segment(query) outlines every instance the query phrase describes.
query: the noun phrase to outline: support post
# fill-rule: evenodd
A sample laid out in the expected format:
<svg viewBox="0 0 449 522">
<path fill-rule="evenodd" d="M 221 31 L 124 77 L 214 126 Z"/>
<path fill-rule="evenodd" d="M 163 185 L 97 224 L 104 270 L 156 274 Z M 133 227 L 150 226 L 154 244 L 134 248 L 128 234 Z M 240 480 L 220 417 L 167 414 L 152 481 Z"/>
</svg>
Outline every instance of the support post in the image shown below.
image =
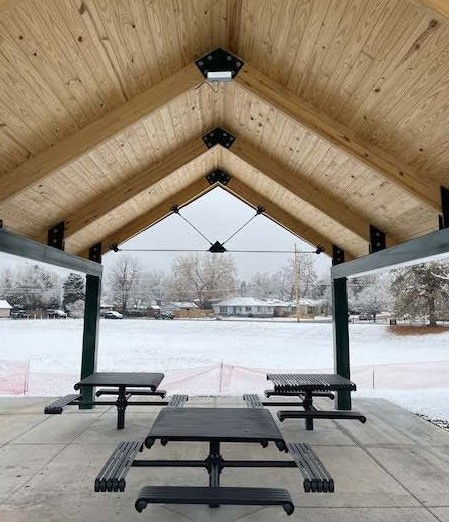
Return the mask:
<svg viewBox="0 0 449 522">
<path fill-rule="evenodd" d="M 81 368 L 81 379 L 85 378 L 96 371 L 99 317 L 100 307 L 101 281 L 100 277 L 90 275 L 86 275 L 85 304 L 84 318 L 83 341 Z M 80 404 L 80 409 L 91 409 L 92 405 L 83 404 L 83 402 L 93 402 L 93 395 L 94 389 L 91 387 L 81 387 L 81 393 L 83 398 Z"/>
<path fill-rule="evenodd" d="M 332 280 L 333 325 L 334 341 L 334 372 L 350 380 L 349 332 L 348 323 L 348 310 L 347 281 L 346 277 Z M 349 391 L 337 391 L 336 404 L 337 409 L 351 410 L 351 397 Z"/>
</svg>

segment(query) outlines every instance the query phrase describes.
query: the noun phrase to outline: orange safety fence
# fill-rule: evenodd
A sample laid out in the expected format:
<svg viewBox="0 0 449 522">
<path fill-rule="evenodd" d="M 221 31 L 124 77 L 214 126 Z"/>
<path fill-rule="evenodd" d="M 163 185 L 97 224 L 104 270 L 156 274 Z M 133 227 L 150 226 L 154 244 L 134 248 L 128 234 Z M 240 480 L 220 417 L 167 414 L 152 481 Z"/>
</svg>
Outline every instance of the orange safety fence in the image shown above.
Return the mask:
<svg viewBox="0 0 449 522">
<path fill-rule="evenodd" d="M 271 385 L 266 379 L 266 373 L 329 373 L 333 371 L 331 367 L 323 368 L 260 368 L 226 364 L 222 362 L 209 365 L 190 368 L 167 370 L 161 386 L 170 393 L 185 393 L 193 395 L 238 395 L 249 392 L 261 393 Z M 351 380 L 357 384 L 358 390 L 371 389 L 385 389 L 444 388 L 448 387 L 449 361 L 434 361 L 430 362 L 383 364 L 354 366 L 351 370 Z M 56 396 L 72 392 L 74 383 L 79 380 L 79 373 L 58 373 L 30 372 L 29 361 L 0 361 L 0 395 Z"/>
</svg>

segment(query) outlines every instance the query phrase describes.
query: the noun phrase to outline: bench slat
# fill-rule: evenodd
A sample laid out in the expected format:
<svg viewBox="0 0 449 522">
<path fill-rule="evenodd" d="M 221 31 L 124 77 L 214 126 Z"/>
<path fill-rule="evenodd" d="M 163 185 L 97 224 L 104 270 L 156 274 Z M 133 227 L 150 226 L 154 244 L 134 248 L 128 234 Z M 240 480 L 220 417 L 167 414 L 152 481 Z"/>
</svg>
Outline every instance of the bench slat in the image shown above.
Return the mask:
<svg viewBox="0 0 449 522">
<path fill-rule="evenodd" d="M 254 394 L 245 394 L 244 393 L 243 398 L 248 408 L 254 408 L 258 409 L 263 408 L 263 405 L 258 395 Z"/>
<path fill-rule="evenodd" d="M 300 410 L 296 411 L 292 410 L 281 410 L 276 413 L 281 422 L 287 418 L 312 419 L 343 419 L 358 420 L 364 424 L 366 421 L 366 417 L 359 412 L 351 410 L 332 410 L 326 411 L 313 409 L 315 410 Z"/>
<path fill-rule="evenodd" d="M 166 486 L 148 486 L 141 489 L 135 504 L 136 510 L 141 513 L 149 503 L 186 504 L 229 505 L 281 505 L 289 516 L 294 512 L 294 505 L 289 492 L 285 489 L 263 488 L 215 487 L 188 487 Z"/>
<path fill-rule="evenodd" d="M 167 407 L 174 408 L 184 407 L 185 402 L 187 402 L 189 398 L 188 395 L 173 395 L 169 400 Z"/>
<path fill-rule="evenodd" d="M 82 394 L 70 394 L 65 396 L 58 399 L 49 405 L 44 408 L 44 414 L 61 414 L 64 407 L 75 401 L 78 401 L 82 399 Z"/>
<path fill-rule="evenodd" d="M 126 486 L 126 476 L 134 460 L 135 456 L 142 446 L 142 440 L 121 441 L 97 476 L 94 483 L 94 491 L 99 492 L 124 491 Z"/>
<path fill-rule="evenodd" d="M 300 471 L 304 478 L 303 486 L 305 492 L 323 492 L 327 493 L 334 492 L 334 481 L 319 458 L 309 445 L 301 443 L 288 443 L 287 447 L 290 454 L 295 461 Z"/>
</svg>

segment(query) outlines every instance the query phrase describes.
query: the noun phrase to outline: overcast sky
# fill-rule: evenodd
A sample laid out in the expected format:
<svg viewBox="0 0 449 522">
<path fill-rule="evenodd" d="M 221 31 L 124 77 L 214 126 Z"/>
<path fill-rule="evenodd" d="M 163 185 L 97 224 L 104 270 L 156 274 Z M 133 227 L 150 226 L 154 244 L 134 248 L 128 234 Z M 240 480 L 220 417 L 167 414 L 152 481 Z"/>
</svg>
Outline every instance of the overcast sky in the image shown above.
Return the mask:
<svg viewBox="0 0 449 522">
<path fill-rule="evenodd" d="M 180 213 L 190 221 L 213 243 L 218 240 L 221 244 L 250 218 L 255 215 L 255 210 L 222 189 L 217 188 L 189 205 L 181 209 Z M 172 215 L 148 229 L 129 241 L 120 245 L 121 248 L 138 249 L 200 249 L 206 251 L 211 245 L 177 215 Z M 299 239 L 263 215 L 259 215 L 224 246 L 229 250 L 284 250 L 293 251 L 296 242 L 298 250 L 311 251 L 315 249 Z M 293 254 L 276 254 L 234 253 L 239 278 L 248 278 L 257 272 L 268 272 L 275 271 L 286 265 L 289 259 L 293 259 Z M 183 252 L 174 253 L 160 252 L 130 252 L 130 254 L 139 258 L 144 271 L 159 270 L 169 270 L 172 260 Z M 327 255 L 313 255 L 318 275 L 322 276 L 330 272 L 331 261 Z M 19 258 L 0 253 L 0 267 L 12 266 L 25 262 Z M 111 252 L 103 256 L 103 263 L 106 269 L 116 262 L 118 254 Z"/>
</svg>

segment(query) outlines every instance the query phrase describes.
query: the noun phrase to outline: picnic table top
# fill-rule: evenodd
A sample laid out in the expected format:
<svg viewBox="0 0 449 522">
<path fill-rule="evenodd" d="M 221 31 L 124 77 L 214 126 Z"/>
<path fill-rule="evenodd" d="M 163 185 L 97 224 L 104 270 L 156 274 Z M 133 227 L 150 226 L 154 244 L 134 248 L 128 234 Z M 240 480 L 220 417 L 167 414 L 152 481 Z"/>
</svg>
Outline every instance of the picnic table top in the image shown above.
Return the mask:
<svg viewBox="0 0 449 522">
<path fill-rule="evenodd" d="M 258 442 L 262 440 L 283 442 L 283 437 L 271 414 L 267 409 L 219 408 L 182 408 L 178 409 L 164 408 L 160 412 L 153 424 L 147 438 L 167 438 L 171 440 L 194 441 L 209 441 L 213 440 L 239 442 Z"/>
<path fill-rule="evenodd" d="M 165 374 L 161 373 L 132 372 L 95 372 L 74 385 L 75 389 L 78 389 L 82 386 L 90 386 L 94 387 L 99 386 L 106 386 L 117 387 L 121 386 L 130 387 L 142 387 L 149 388 L 155 391 L 163 379 Z"/>
<path fill-rule="evenodd" d="M 267 380 L 273 381 L 275 390 L 290 391 L 356 391 L 356 385 L 348 379 L 337 374 L 324 374 L 306 373 L 304 374 L 267 374 Z"/>
</svg>

